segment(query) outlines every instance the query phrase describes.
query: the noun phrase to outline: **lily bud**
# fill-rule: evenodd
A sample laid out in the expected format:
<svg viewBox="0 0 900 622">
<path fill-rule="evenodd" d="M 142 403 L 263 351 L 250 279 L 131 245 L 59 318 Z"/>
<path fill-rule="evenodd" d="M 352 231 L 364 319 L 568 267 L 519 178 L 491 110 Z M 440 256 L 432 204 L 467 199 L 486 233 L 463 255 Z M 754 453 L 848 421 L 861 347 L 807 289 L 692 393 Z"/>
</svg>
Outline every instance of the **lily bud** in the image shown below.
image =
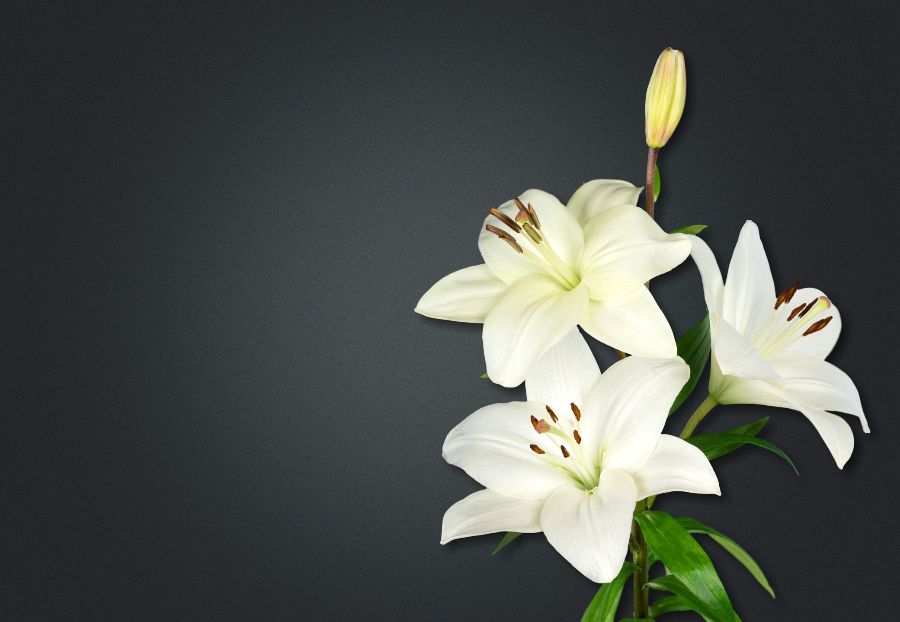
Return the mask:
<svg viewBox="0 0 900 622">
<path fill-rule="evenodd" d="M 660 148 L 668 142 L 681 118 L 684 109 L 686 93 L 686 73 L 684 57 L 680 51 L 668 47 L 659 56 L 648 86 L 645 103 L 645 131 L 647 145 L 652 148 Z"/>
</svg>

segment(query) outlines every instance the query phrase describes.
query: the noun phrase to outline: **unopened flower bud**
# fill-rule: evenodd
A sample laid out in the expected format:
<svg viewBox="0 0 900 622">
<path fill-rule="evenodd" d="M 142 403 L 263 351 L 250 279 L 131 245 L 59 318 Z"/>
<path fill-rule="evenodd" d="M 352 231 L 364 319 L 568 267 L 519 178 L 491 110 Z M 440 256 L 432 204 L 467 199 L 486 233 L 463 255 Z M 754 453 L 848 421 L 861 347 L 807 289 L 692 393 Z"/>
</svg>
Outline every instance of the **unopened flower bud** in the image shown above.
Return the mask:
<svg viewBox="0 0 900 622">
<path fill-rule="evenodd" d="M 668 47 L 659 56 L 648 86 L 645 103 L 645 131 L 647 145 L 652 148 L 660 148 L 668 142 L 681 118 L 684 109 L 686 93 L 686 73 L 684 57 L 680 51 Z"/>
</svg>

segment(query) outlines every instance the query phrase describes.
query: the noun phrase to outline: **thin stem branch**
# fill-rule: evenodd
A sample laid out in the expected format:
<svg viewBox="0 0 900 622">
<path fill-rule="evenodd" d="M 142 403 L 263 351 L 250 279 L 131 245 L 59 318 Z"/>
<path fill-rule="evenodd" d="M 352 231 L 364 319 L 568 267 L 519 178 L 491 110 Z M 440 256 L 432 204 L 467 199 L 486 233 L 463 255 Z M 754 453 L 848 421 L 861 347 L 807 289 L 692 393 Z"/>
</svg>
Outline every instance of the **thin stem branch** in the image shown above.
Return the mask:
<svg viewBox="0 0 900 622">
<path fill-rule="evenodd" d="M 632 525 L 632 532 L 631 536 L 633 560 L 636 566 L 633 576 L 634 606 L 634 619 L 649 618 L 649 590 L 644 588 L 649 578 L 648 554 L 646 540 L 638 524 L 635 520 Z M 651 147 L 648 152 L 646 186 L 646 211 L 650 217 L 654 219 L 654 174 L 659 150 Z M 636 512 L 645 511 L 649 509 L 655 498 L 639 501 L 636 507 Z M 649 282 L 644 284 L 649 288 Z"/>
<path fill-rule="evenodd" d="M 698 425 L 717 404 L 716 400 L 710 395 L 708 395 L 691 416 L 679 436 L 683 439 L 690 437 Z"/>
<path fill-rule="evenodd" d="M 648 152 L 646 173 L 645 194 L 645 206 L 646 211 L 651 218 L 655 218 L 654 183 L 655 171 L 659 152 L 659 148 L 649 148 Z"/>
<path fill-rule="evenodd" d="M 632 525 L 631 543 L 633 543 L 632 556 L 636 568 L 633 574 L 634 608 L 634 617 L 638 619 L 649 617 L 649 591 L 644 587 L 648 581 L 649 573 L 647 546 L 645 538 L 636 521 Z M 636 511 L 642 511 L 648 508 L 643 500 L 637 504 Z"/>
</svg>

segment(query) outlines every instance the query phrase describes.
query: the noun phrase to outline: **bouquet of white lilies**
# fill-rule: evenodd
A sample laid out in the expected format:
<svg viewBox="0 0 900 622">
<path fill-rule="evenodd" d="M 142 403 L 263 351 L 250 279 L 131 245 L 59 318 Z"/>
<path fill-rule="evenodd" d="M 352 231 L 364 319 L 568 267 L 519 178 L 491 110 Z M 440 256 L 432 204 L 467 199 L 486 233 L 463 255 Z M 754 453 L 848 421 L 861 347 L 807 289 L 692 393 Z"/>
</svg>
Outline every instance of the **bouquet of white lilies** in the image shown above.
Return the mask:
<svg viewBox="0 0 900 622">
<path fill-rule="evenodd" d="M 531 189 L 489 211 L 477 241 L 484 263 L 458 270 L 438 281 L 420 300 L 415 311 L 431 318 L 482 324 L 487 377 L 504 388 L 525 384 L 527 401 L 488 405 L 468 416 L 448 434 L 442 450 L 446 461 L 461 468 L 484 487 L 451 506 L 444 515 L 441 541 L 506 531 L 498 550 L 523 533 L 543 532 L 551 545 L 583 575 L 601 585 L 582 620 L 613 622 L 625 583 L 633 578 L 634 620 L 651 620 L 673 611 L 694 611 L 707 621 L 728 622 L 740 620 L 710 560 L 693 535 L 706 534 L 735 556 L 771 595 L 775 595 L 759 565 L 735 541 L 698 521 L 652 509 L 657 496 L 671 491 L 719 495 L 719 483 L 710 461 L 749 444 L 766 449 L 793 463 L 779 448 L 759 436 L 767 418 L 719 433 L 693 435 L 699 423 L 719 404 L 756 404 L 792 409 L 809 419 L 841 469 L 855 446 L 851 427 L 833 410 L 859 417 L 863 431 L 869 432 L 856 387 L 847 375 L 826 361 L 842 328 L 835 305 L 820 290 L 791 285 L 778 295 L 756 224 L 748 220 L 740 232 L 725 280 L 710 248 L 697 236 L 705 226 L 694 225 L 667 234 L 652 218 L 659 185 L 658 154 L 675 130 L 684 108 L 686 83 L 683 54 L 667 48 L 658 59 L 647 92 L 645 113 L 648 154 L 644 209 L 637 206 L 642 190 L 626 181 L 598 179 L 578 187 L 565 206 L 549 193 Z M 677 341 L 648 284 L 690 258 L 699 269 L 708 314 Z M 709 392 L 678 436 L 663 433 L 666 422 L 694 390 L 709 360 Z M 579 328 L 589 336 L 617 350 L 621 359 L 602 372 Z M 651 603 L 651 591 L 663 594 Z"/>
</svg>

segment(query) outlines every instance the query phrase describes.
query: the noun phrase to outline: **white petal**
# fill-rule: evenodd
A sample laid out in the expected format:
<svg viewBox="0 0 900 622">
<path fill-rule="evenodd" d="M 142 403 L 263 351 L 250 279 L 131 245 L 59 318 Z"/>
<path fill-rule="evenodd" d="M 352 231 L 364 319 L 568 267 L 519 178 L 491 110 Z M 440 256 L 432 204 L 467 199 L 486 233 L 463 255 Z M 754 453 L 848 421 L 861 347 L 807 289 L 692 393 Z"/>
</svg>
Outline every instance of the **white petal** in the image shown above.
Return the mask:
<svg viewBox="0 0 900 622">
<path fill-rule="evenodd" d="M 582 408 L 581 427 L 582 444 L 588 456 L 596 456 L 598 451 L 603 455 L 602 467 L 629 470 L 639 467 L 654 450 L 673 401 L 689 377 L 689 368 L 681 358 L 653 359 L 632 356 L 617 362 L 605 371 L 588 395 Z"/>
<path fill-rule="evenodd" d="M 654 357 L 674 357 L 677 351 L 675 339 L 668 322 L 649 290 L 642 284 L 627 293 L 601 301 L 591 301 L 581 321 L 581 325 L 591 336 L 610 346 L 631 354 Z"/>
<path fill-rule="evenodd" d="M 776 380 L 780 377 L 763 356 L 755 348 L 750 341 L 740 334 L 725 319 L 719 319 L 718 328 L 713 347 L 716 360 L 722 372 L 726 375 L 750 379 L 772 379 Z"/>
<path fill-rule="evenodd" d="M 840 417 L 829 412 L 813 410 L 804 410 L 803 413 L 815 427 L 831 453 L 838 467 L 842 469 L 851 456 L 854 446 L 854 439 L 852 431 L 848 423 Z"/>
<path fill-rule="evenodd" d="M 600 369 L 587 343 L 577 328 L 574 328 L 558 343 L 549 349 L 531 368 L 525 380 L 527 401 L 547 404 L 557 412 L 567 412 L 571 403 L 581 404 L 590 389 L 600 377 Z"/>
<path fill-rule="evenodd" d="M 793 341 L 786 349 L 790 351 L 804 353 L 822 359 L 828 356 L 837 342 L 842 326 L 841 315 L 832 301 L 831 306 L 816 319 L 832 316 L 832 318 L 824 328 L 816 332 Z M 789 306 L 793 308 L 803 303 L 807 303 L 825 294 L 819 290 L 814 288 L 803 288 L 796 292 Z"/>
<path fill-rule="evenodd" d="M 631 473 L 637 488 L 639 499 L 670 492 L 678 491 L 699 494 L 720 494 L 719 482 L 710 462 L 700 449 L 677 437 L 662 434 L 653 452 L 644 464 Z"/>
<path fill-rule="evenodd" d="M 443 457 L 449 463 L 465 470 L 467 474 L 484 486 L 500 494 L 523 499 L 544 499 L 559 486 L 571 484 L 572 480 L 560 470 L 554 467 L 549 458 L 534 453 L 529 447 L 542 441 L 529 420 L 532 415 L 541 418 L 547 416 L 544 406 L 536 403 L 514 402 L 515 403 L 489 405 L 468 416 L 449 433 L 443 445 Z"/>
<path fill-rule="evenodd" d="M 657 276 L 670 270 L 683 262 L 690 253 L 691 245 L 689 238 L 682 234 L 666 234 L 641 208 L 624 205 L 606 210 L 594 218 L 585 226 L 584 233 L 585 246 L 581 267 L 582 280 L 588 285 L 592 298 L 600 300 L 629 291 Z"/>
<path fill-rule="evenodd" d="M 636 205 L 643 188 L 637 187 L 626 181 L 618 180 L 598 179 L 587 182 L 578 188 L 569 200 L 567 206 L 571 213 L 581 225 L 585 225 L 596 216 L 609 209 L 621 205 Z"/>
<path fill-rule="evenodd" d="M 485 263 L 459 270 L 441 279 L 424 294 L 414 310 L 424 316 L 440 319 L 464 322 L 483 323 L 487 314 L 508 289 L 508 285 L 496 277 Z"/>
<path fill-rule="evenodd" d="M 724 286 L 722 276 L 715 257 L 708 245 L 703 240 L 696 236 L 689 236 L 692 244 L 691 256 L 696 264 L 701 276 L 706 304 L 711 314 L 717 316 L 721 314 Z"/>
<path fill-rule="evenodd" d="M 741 231 L 729 268 L 724 288 L 723 303 L 723 317 L 741 334 L 745 336 L 752 342 L 770 316 L 775 302 L 776 295 L 770 267 L 755 223 L 747 221 Z"/>
<path fill-rule="evenodd" d="M 717 395 L 716 399 L 723 404 L 758 404 L 795 410 L 804 415 L 814 426 L 828 447 L 839 468 L 843 468 L 852 453 L 854 440 L 851 428 L 842 418 L 826 411 L 808 407 L 793 397 L 788 389 L 774 386 L 771 382 L 756 380 L 744 380 L 726 379 L 726 388 L 722 395 Z"/>
<path fill-rule="evenodd" d="M 543 500 L 523 500 L 504 496 L 487 489 L 483 489 L 468 496 L 451 506 L 444 515 L 442 525 L 441 544 L 460 538 L 476 536 L 503 531 L 514 531 L 522 533 L 534 533 L 540 531 L 540 515 L 544 504 Z"/>
<path fill-rule="evenodd" d="M 839 411 L 859 417 L 864 431 L 868 433 L 869 429 L 863 410 L 857 388 L 847 374 L 832 364 L 814 357 L 794 352 L 784 352 L 769 360 L 782 378 L 784 390 L 795 400 L 814 410 Z"/>
<path fill-rule="evenodd" d="M 613 579 L 621 569 L 627 551 L 633 513 L 637 497 L 635 486 L 628 474 L 621 471 L 605 470 L 601 475 L 597 489 L 593 493 L 569 486 L 560 488 L 546 501 L 540 520 L 542 529 L 549 542 L 564 558 L 589 579 L 598 583 L 606 583 Z"/>
<path fill-rule="evenodd" d="M 587 308 L 588 300 L 586 290 L 582 285 L 568 291 L 552 278 L 537 275 L 533 275 L 516 281 L 485 318 L 483 338 L 487 372 L 492 381 L 506 387 L 515 387 L 524 380 L 529 369 L 539 358 L 576 326 Z"/>
<path fill-rule="evenodd" d="M 721 404 L 755 404 L 775 407 L 794 408 L 793 404 L 785 397 L 782 389 L 765 380 L 744 379 L 730 376 L 720 378 L 718 383 L 714 382 L 714 375 L 711 375 L 710 394 Z"/>
<path fill-rule="evenodd" d="M 568 266 L 573 267 L 577 266 L 583 247 L 583 237 L 581 227 L 565 207 L 554 196 L 540 190 L 531 189 L 518 196 L 524 204 L 531 203 L 536 211 L 541 227 L 541 234 L 545 241 Z M 499 278 L 510 284 L 530 274 L 552 274 L 545 262 L 536 259 L 536 254 L 523 234 L 515 235 L 526 252 L 518 254 L 510 245 L 491 233 L 485 230 L 484 226 L 489 224 L 507 230 L 506 226 L 490 214 L 485 220 L 479 235 L 479 248 L 486 263 Z M 514 201 L 509 201 L 497 208 L 502 212 L 514 220 L 518 210 Z"/>
</svg>

